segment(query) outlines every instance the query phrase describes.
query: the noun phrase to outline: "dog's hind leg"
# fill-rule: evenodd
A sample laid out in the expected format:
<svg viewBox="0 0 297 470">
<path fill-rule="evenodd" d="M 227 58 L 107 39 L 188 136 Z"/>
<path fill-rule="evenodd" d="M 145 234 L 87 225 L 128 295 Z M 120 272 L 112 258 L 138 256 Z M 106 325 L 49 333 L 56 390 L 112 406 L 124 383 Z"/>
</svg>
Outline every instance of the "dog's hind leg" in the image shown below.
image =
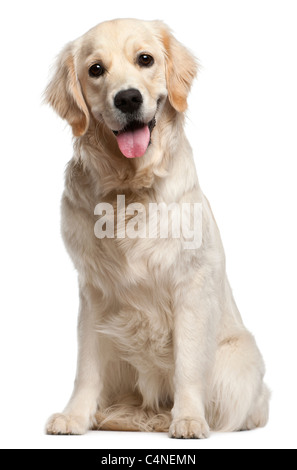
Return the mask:
<svg viewBox="0 0 297 470">
<path fill-rule="evenodd" d="M 207 416 L 211 430 L 226 431 L 234 431 L 250 429 L 266 426 L 268 418 L 268 412 L 269 392 L 266 386 L 263 382 L 263 378 L 265 370 L 263 360 L 252 335 L 242 327 L 227 337 L 220 343 L 216 354 L 216 358 L 210 382 L 209 397 L 207 408 Z"/>
</svg>

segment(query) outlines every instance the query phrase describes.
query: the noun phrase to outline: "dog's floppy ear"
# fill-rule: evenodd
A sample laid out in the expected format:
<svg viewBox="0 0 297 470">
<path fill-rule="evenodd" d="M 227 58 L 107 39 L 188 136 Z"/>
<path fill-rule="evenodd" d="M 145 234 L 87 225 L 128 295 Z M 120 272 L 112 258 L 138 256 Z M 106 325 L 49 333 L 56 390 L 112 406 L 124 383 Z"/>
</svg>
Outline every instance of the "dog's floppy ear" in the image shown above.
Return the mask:
<svg viewBox="0 0 297 470">
<path fill-rule="evenodd" d="M 157 22 L 159 29 L 159 34 L 163 44 L 166 61 L 166 77 L 168 93 L 168 97 L 171 104 L 178 112 L 184 112 L 187 108 L 187 99 L 193 80 L 197 74 L 198 64 L 194 56 L 178 41 L 174 37 L 167 26 L 161 22 Z"/>
<path fill-rule="evenodd" d="M 89 123 L 89 112 L 83 96 L 80 84 L 75 70 L 74 55 L 72 51 L 72 44 L 70 43 L 61 52 L 57 59 L 55 72 L 45 91 L 45 101 L 50 104 L 61 117 L 67 120 L 72 127 L 73 134 L 76 136 L 82 136 L 87 130 Z"/>
</svg>

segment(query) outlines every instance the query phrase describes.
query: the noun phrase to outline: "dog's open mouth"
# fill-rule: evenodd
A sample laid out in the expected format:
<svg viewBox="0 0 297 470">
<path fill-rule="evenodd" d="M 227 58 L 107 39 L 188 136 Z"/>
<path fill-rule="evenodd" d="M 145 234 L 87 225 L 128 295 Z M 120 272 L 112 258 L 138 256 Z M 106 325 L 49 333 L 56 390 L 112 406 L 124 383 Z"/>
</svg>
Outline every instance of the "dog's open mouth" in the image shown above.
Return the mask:
<svg viewBox="0 0 297 470">
<path fill-rule="evenodd" d="M 143 123 L 139 121 L 133 121 L 120 131 L 113 131 L 113 132 L 117 139 L 118 145 L 122 154 L 128 158 L 133 158 L 140 157 L 144 155 L 148 147 L 151 142 L 151 135 L 152 131 L 156 124 L 155 116 L 148 124 Z"/>
</svg>

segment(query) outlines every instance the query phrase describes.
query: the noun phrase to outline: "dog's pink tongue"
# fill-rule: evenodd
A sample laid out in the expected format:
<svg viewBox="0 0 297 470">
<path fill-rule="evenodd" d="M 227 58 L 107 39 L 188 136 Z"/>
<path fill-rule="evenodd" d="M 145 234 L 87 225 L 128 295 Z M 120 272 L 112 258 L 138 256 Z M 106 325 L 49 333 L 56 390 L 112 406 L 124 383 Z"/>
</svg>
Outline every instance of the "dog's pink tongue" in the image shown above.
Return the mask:
<svg viewBox="0 0 297 470">
<path fill-rule="evenodd" d="M 117 139 L 118 144 L 121 151 L 127 158 L 132 158 L 139 157 L 143 156 L 146 151 L 149 144 L 150 138 L 150 132 L 148 126 L 143 126 L 145 127 L 136 130 L 123 132 L 118 134 Z"/>
</svg>

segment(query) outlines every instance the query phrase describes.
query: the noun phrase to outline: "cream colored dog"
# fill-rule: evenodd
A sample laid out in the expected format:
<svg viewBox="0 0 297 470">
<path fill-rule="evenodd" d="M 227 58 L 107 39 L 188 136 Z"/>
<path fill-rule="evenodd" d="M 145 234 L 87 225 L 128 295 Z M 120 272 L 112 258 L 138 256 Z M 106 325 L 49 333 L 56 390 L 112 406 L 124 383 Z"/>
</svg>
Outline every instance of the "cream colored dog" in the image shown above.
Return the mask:
<svg viewBox="0 0 297 470">
<path fill-rule="evenodd" d="M 100 24 L 65 47 L 59 56 L 55 73 L 46 91 L 46 98 L 60 116 L 69 122 L 75 135 L 74 156 L 67 166 L 65 190 L 62 201 L 62 231 L 66 246 L 79 274 L 80 306 L 78 329 L 79 348 L 76 379 L 73 393 L 64 411 L 50 417 L 45 430 L 50 434 L 83 434 L 89 429 L 105 429 L 167 431 L 172 438 L 206 438 L 211 430 L 237 431 L 263 426 L 267 423 L 269 392 L 263 381 L 264 364 L 253 337 L 245 328 L 233 298 L 225 270 L 225 257 L 219 233 L 208 202 L 199 186 L 191 149 L 183 129 L 188 94 L 197 70 L 196 61 L 189 51 L 178 42 L 162 22 L 121 19 Z M 114 237 L 97 238 L 93 229 L 98 217 L 93 214 L 99 202 L 107 203 L 117 210 L 117 195 L 125 195 L 125 204 L 136 203 L 146 209 L 150 203 L 200 203 L 202 207 L 202 244 L 194 249 L 185 249 L 182 237 L 157 238 L 143 237 L 117 237 L 117 223 Z"/>
</svg>

